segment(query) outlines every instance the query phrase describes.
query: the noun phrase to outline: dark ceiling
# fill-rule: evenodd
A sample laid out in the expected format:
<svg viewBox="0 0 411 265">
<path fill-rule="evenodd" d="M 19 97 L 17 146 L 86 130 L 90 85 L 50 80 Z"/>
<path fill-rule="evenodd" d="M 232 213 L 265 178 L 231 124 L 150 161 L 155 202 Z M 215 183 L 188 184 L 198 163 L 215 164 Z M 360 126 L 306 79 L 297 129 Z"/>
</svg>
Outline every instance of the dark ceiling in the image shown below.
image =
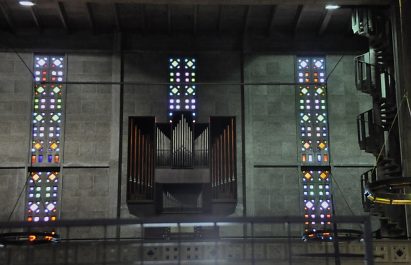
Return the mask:
<svg viewBox="0 0 411 265">
<path fill-rule="evenodd" d="M 209 33 L 269 35 L 278 32 L 297 34 L 316 34 L 320 35 L 330 33 L 337 34 L 346 33 L 350 30 L 351 8 L 343 8 L 333 11 L 327 11 L 324 7 L 325 1 L 289 1 L 267 0 L 253 1 L 235 0 L 217 1 L 209 0 L 175 1 L 109 0 L 92 1 L 74 0 L 57 1 L 53 0 L 37 0 L 35 7 L 24 7 L 19 5 L 17 0 L 3 0 L 0 4 L 0 27 L 3 31 L 7 31 L 15 33 L 33 31 L 59 31 L 63 30 L 68 33 L 87 31 L 97 34 L 121 31 L 146 34 L 198 34 Z M 333 1 L 345 4 L 380 4 L 388 1 Z M 183 2 L 192 4 L 175 4 Z"/>
<path fill-rule="evenodd" d="M 236 46 L 239 40 L 246 40 L 254 46 L 258 44 L 262 47 L 275 46 L 275 42 L 281 42 L 282 49 L 286 49 L 290 42 L 297 47 L 301 46 L 297 39 L 314 42 L 311 47 L 327 48 L 333 46 L 347 47 L 358 44 L 351 30 L 351 9 L 356 6 L 388 4 L 389 0 L 338 0 L 332 2 L 341 4 L 342 8 L 330 11 L 325 9 L 325 5 L 328 1 L 316 0 L 189 0 L 37 0 L 35 7 L 24 7 L 19 5 L 17 0 L 0 0 L 0 41 L 6 47 L 45 47 L 45 43 L 55 42 L 55 49 L 66 47 L 93 48 L 111 49 L 113 42 L 113 33 L 120 32 L 127 36 L 140 36 L 138 40 L 128 41 L 131 46 L 145 45 L 146 48 L 163 42 L 163 48 L 168 49 L 174 42 L 177 49 L 184 42 L 198 42 L 189 46 L 209 46 L 221 47 L 225 45 L 230 48 Z M 160 40 L 152 38 L 164 38 Z"/>
</svg>

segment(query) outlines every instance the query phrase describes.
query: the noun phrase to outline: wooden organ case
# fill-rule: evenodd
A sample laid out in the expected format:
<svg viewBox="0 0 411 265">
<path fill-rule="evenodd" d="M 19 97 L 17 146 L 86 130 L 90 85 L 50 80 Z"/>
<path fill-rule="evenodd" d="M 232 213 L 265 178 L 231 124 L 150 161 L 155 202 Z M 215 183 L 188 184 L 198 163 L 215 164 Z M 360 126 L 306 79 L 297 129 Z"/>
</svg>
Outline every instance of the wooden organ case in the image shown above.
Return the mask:
<svg viewBox="0 0 411 265">
<path fill-rule="evenodd" d="M 162 214 L 204 214 L 227 215 L 234 211 L 237 201 L 236 146 L 236 130 L 235 117 L 210 117 L 209 123 L 195 123 L 190 112 L 175 112 L 170 123 L 155 123 L 155 117 L 129 117 L 127 184 L 127 202 L 131 213 L 140 216 L 146 216 Z"/>
</svg>

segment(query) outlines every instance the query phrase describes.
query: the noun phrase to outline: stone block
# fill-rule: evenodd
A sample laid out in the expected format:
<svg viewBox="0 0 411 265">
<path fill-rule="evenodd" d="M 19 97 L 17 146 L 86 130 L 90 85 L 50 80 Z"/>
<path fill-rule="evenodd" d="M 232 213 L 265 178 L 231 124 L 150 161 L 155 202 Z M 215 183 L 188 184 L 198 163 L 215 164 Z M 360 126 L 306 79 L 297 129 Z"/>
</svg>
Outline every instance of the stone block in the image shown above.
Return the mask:
<svg viewBox="0 0 411 265">
<path fill-rule="evenodd" d="M 14 72 L 14 69 L 15 61 L 9 60 L 4 60 L 0 65 L 0 74 L 9 74 Z M 27 69 L 24 69 L 24 71 L 27 71 Z"/>
<path fill-rule="evenodd" d="M 93 188 L 94 177 L 91 175 L 86 174 L 88 175 L 83 175 L 80 177 L 79 178 L 79 189 L 85 190 L 89 190 Z"/>
<path fill-rule="evenodd" d="M 91 84 L 86 84 L 81 86 L 81 94 L 83 95 L 87 94 L 91 94 L 92 96 L 96 93 L 97 89 L 97 85 Z"/>
<path fill-rule="evenodd" d="M 82 101 L 81 106 L 81 110 L 82 114 L 94 114 L 96 110 L 96 103 L 93 101 Z"/>
<path fill-rule="evenodd" d="M 3 122 L 1 123 L 0 124 L 0 135 L 3 135 L 8 136 L 10 134 L 11 130 L 11 123 L 9 122 Z"/>
<path fill-rule="evenodd" d="M 107 58 L 110 60 L 98 61 L 84 61 L 84 73 L 100 74 L 104 75 L 106 74 L 110 74 L 111 76 L 111 66 L 112 68 L 111 58 Z"/>
<path fill-rule="evenodd" d="M 13 108 L 13 103 L 11 102 L 0 102 L 0 111 L 1 115 L 8 114 L 6 113 L 11 113 L 11 112 Z"/>
<path fill-rule="evenodd" d="M 31 79 L 26 80 L 22 78 L 15 81 L 14 80 L 14 84 L 10 84 L 11 87 L 14 87 L 14 93 L 18 95 L 22 98 L 24 98 L 31 101 L 32 95 L 32 90 L 33 84 Z"/>
<path fill-rule="evenodd" d="M 12 82 L 3 80 L 1 81 L 0 82 L 0 93 L 3 94 L 12 94 L 14 91 L 14 82 Z"/>
</svg>

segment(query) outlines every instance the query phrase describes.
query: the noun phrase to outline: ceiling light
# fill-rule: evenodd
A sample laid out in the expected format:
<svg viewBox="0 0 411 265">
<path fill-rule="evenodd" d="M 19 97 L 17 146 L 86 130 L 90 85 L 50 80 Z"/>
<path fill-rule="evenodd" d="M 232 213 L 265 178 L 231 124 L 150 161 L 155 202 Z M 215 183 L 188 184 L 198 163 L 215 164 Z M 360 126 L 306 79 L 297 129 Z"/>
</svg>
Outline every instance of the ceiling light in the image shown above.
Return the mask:
<svg viewBox="0 0 411 265">
<path fill-rule="evenodd" d="M 36 4 L 32 1 L 19 1 L 19 4 L 23 6 L 30 7 L 35 5 Z"/>
<path fill-rule="evenodd" d="M 339 9 L 341 7 L 338 5 L 333 4 L 329 4 L 325 6 L 326 9 L 331 10 Z"/>
</svg>

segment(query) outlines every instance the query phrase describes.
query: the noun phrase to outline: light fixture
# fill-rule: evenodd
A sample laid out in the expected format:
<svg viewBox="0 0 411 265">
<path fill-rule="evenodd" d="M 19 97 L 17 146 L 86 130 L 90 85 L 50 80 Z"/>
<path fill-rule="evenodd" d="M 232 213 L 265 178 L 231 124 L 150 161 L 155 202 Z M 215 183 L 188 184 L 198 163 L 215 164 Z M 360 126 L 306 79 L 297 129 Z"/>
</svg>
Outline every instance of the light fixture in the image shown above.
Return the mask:
<svg viewBox="0 0 411 265">
<path fill-rule="evenodd" d="M 36 4 L 32 1 L 19 1 L 19 4 L 23 6 L 30 7 L 35 5 Z"/>
<path fill-rule="evenodd" d="M 333 4 L 329 4 L 324 7 L 328 10 L 332 10 L 339 9 L 341 6 Z"/>
</svg>

